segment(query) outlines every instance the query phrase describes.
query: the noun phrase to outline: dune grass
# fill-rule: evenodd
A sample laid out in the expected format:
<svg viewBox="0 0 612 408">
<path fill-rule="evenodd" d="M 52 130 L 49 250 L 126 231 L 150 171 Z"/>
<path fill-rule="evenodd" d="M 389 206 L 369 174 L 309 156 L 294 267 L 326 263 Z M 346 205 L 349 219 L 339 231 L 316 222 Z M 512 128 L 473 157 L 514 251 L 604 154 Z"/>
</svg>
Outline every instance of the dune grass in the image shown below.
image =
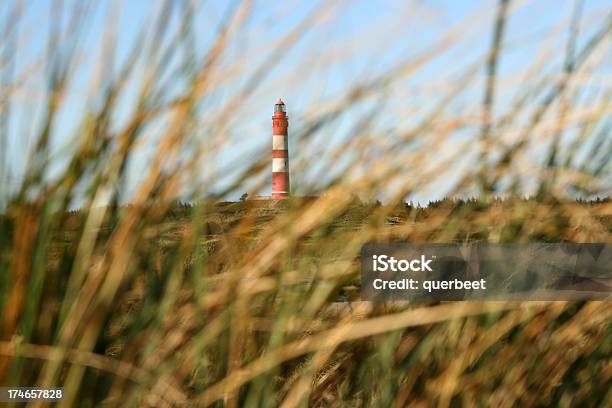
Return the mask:
<svg viewBox="0 0 612 408">
<path fill-rule="evenodd" d="M 453 27 L 432 48 L 394 66 L 385 74 L 355 84 L 329 103 L 320 105 L 291 136 L 301 153 L 292 164 L 300 196 L 283 201 L 259 200 L 226 201 L 247 191 L 252 198 L 269 184 L 269 150 L 248 156 L 238 174 L 221 187 L 212 185 L 217 173 L 201 169 L 219 158 L 234 113 L 254 93 L 272 63 L 276 65 L 300 37 L 323 22 L 325 13 L 317 9 L 281 39 L 264 64 L 254 67 L 217 114 L 202 112 L 201 101 L 216 97 L 217 85 L 231 79 L 231 67 L 245 63 L 226 54 L 249 16 L 249 1 L 230 7 L 214 41 L 201 56 L 193 50 L 195 5 L 168 1 L 157 19 L 147 24 L 124 64 L 92 85 L 93 99 L 83 96 L 84 115 L 77 119 L 78 136 L 58 166 L 55 145 L 58 117 L 77 63 L 76 52 L 87 18 L 87 6 L 72 9 L 67 27 L 52 27 L 52 40 L 45 56 L 48 91 L 41 101 L 45 112 L 37 126 L 23 180 L 3 197 L 0 236 L 0 382 L 9 386 L 64 386 L 66 397 L 59 406 L 473 406 L 602 406 L 609 402 L 612 308 L 608 302 L 474 302 L 395 304 L 360 302 L 358 255 L 365 242 L 611 242 L 612 205 L 606 197 L 610 190 L 609 88 L 592 97 L 591 88 L 582 85 L 610 41 L 611 15 L 580 43 L 570 34 L 561 75 L 533 76 L 520 84 L 511 107 L 493 114 L 499 81 L 495 61 L 503 55 L 504 24 L 515 4 L 503 0 L 491 28 L 492 45 L 484 60 L 465 69 L 439 100 L 408 129 L 399 130 L 373 148 L 373 141 L 384 138 L 376 122 L 377 102 L 354 128 L 349 141 L 320 153 L 321 141 L 346 112 L 367 101 L 377 101 L 440 55 L 466 26 Z M 487 79 L 476 131 L 455 139 L 475 118 L 456 114 L 449 108 L 459 93 L 479 88 L 473 82 L 484 65 Z M 448 199 L 420 205 L 405 202 L 412 194 L 433 187 L 452 176 L 458 176 L 447 193 L 451 197 L 478 197 L 467 201 Z M 314 182 L 298 178 L 313 157 L 333 160 L 348 152 L 347 159 Z M 147 142 L 154 146 L 138 185 L 127 194 L 132 163 Z M 2 87 L 2 112 L 9 112 L 14 87 Z M 8 178 L 8 154 L 3 150 L 2 176 Z M 122 98 L 127 88 L 137 96 L 128 105 Z M 168 15 L 180 21 L 173 30 Z M 117 112 L 130 113 L 120 122 Z M 576 33 L 577 17 L 569 29 Z"/>
</svg>

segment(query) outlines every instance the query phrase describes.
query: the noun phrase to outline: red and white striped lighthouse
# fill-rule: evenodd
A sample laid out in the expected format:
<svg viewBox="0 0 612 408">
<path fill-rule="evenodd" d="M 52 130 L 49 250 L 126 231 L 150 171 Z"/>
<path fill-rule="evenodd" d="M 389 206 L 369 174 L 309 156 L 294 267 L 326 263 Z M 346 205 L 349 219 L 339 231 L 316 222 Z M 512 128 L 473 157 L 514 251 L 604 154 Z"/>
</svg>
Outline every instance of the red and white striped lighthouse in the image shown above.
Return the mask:
<svg viewBox="0 0 612 408">
<path fill-rule="evenodd" d="M 284 198 L 289 196 L 290 190 L 289 172 L 288 151 L 288 118 L 286 114 L 286 108 L 282 99 L 278 99 L 275 105 L 274 111 L 274 115 L 272 119 L 273 123 L 272 163 L 272 198 Z"/>
</svg>

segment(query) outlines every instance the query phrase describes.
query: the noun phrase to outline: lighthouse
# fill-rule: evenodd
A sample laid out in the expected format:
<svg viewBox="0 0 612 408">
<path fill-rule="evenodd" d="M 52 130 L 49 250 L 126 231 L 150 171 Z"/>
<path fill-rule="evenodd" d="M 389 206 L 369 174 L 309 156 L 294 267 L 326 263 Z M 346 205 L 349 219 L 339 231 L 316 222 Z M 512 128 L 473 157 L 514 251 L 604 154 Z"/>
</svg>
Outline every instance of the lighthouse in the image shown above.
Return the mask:
<svg viewBox="0 0 612 408">
<path fill-rule="evenodd" d="M 285 198 L 289 196 L 290 190 L 288 152 L 288 118 L 286 114 L 286 107 L 282 99 L 279 98 L 276 102 L 272 119 L 273 125 L 272 158 L 272 198 Z"/>
</svg>

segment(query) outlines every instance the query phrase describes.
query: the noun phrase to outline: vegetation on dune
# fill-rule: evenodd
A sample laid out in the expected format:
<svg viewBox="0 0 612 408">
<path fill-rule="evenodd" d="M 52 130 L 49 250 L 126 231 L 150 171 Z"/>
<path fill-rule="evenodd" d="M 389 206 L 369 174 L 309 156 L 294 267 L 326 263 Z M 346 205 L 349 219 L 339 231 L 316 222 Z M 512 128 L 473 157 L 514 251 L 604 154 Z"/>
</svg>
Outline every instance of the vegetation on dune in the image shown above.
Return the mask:
<svg viewBox="0 0 612 408">
<path fill-rule="evenodd" d="M 33 380 L 61 349 L 65 351 L 60 385 L 70 366 L 86 367 L 80 380 L 80 398 L 88 404 L 119 404 L 125 397 L 155 405 L 183 401 L 211 403 L 232 388 L 238 403 L 276 404 L 306 390 L 311 404 L 403 405 L 409 401 L 480 400 L 507 402 L 517 398 L 529 404 L 579 398 L 584 403 L 596 405 L 606 397 L 607 384 L 597 373 L 604 372 L 609 346 L 610 309 L 607 302 L 532 302 L 393 305 L 359 303 L 359 249 L 364 242 L 477 242 L 606 241 L 611 229 L 609 200 L 544 204 L 535 200 L 497 200 L 486 203 L 473 200 L 443 200 L 425 208 L 404 203 L 395 206 L 355 201 L 331 218 L 296 237 L 256 275 L 256 268 L 276 238 L 286 236 L 299 213 L 307 213 L 318 201 L 294 199 L 286 202 L 256 201 L 168 205 L 161 214 L 154 204 L 138 210 L 155 216 L 154 222 L 143 223 L 129 258 L 129 275 L 124 277 L 111 304 L 106 304 L 99 334 L 91 351 L 50 346 L 58 332 L 64 300 L 69 296 L 74 267 L 90 214 L 80 211 L 52 215 L 63 219 L 49 234 L 44 283 L 39 292 L 40 312 L 26 342 L 20 325 L 9 342 L 3 343 L 3 353 L 25 357 L 11 362 L 21 370 L 20 382 Z M 90 257 L 92 273 L 109 260 L 109 248 L 132 206 L 118 207 L 116 220 L 108 216 L 100 223 Z M 5 240 L 15 243 L 20 216 L 11 212 L 2 218 Z M 228 357 L 236 353 L 244 371 L 231 372 Z M 78 288 L 77 299 L 87 287 Z M 4 311 L 15 305 L 4 303 Z"/>
<path fill-rule="evenodd" d="M 87 22 L 87 7 L 68 11 L 70 25 L 54 20 L 49 49 L 42 59 L 46 66 L 42 118 L 32 126 L 34 136 L 24 178 L 13 191 L 3 191 L 0 224 L 0 384 L 10 386 L 64 386 L 64 406 L 426 406 L 601 406 L 609 402 L 612 308 L 608 302 L 512 302 L 374 303 L 358 301 L 358 253 L 365 242 L 611 242 L 612 204 L 607 197 L 610 190 L 609 90 L 589 86 L 590 74 L 603 64 L 600 51 L 609 43 L 612 17 L 592 25 L 584 41 L 576 41 L 580 0 L 571 18 L 564 62 L 551 73 L 534 60 L 510 103 L 499 105 L 497 61 L 503 54 L 505 22 L 514 10 L 510 1 L 502 0 L 493 24 L 491 47 L 476 65 L 463 69 L 410 125 L 391 133 L 376 121 L 388 94 L 446 52 L 471 21 L 452 28 L 434 44 L 378 76 L 351 85 L 329 103 L 321 103 L 291 135 L 301 154 L 292 161 L 292 173 L 300 177 L 312 156 L 337 166 L 293 183 L 309 197 L 284 200 L 249 200 L 269 183 L 269 152 L 244 156 L 243 167 L 221 186 L 211 184 L 219 173 L 206 167 L 224 157 L 218 150 L 230 141 L 232 119 L 224 112 L 236 112 L 255 92 L 267 73 L 308 30 L 322 27 L 331 17 L 317 9 L 283 37 L 260 66 L 236 57 L 232 45 L 247 33 L 251 2 L 232 4 L 209 47 L 194 47 L 196 4 L 165 1 L 159 15 L 146 25 L 118 70 L 103 71 L 88 97 L 82 96 L 83 116 L 73 117 L 79 136 L 63 156 L 56 153 L 58 122 L 78 59 L 75 53 Z M 481 90 L 473 83 L 484 63 L 486 78 L 483 102 L 459 114 L 452 102 Z M 471 200 L 446 199 L 421 205 L 405 201 L 416 193 L 442 184 L 450 197 L 479 197 Z M 336 123 L 349 117 L 356 122 L 349 137 L 337 146 L 325 144 Z M 14 86 L 2 86 L 0 121 L 6 121 L 19 80 L 8 75 Z M 136 187 L 127 189 L 143 146 L 153 146 Z M 3 149 L 0 181 L 6 179 L 8 155 Z M 233 84 L 228 100 L 218 98 L 227 83 Z M 223 201 L 247 191 L 240 201 Z M 1 148 L 10 132 L 0 132 Z M 8 46 L 2 56 L 15 59 Z M 473 127 L 474 109 L 481 117 Z M 102 47 L 108 57 L 110 40 Z"/>
</svg>

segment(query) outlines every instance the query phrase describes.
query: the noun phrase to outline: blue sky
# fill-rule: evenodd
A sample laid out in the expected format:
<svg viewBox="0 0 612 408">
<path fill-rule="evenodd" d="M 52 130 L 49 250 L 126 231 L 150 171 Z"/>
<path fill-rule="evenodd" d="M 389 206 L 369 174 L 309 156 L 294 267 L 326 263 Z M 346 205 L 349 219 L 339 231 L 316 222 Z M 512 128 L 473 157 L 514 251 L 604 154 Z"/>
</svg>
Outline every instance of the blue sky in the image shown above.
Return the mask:
<svg viewBox="0 0 612 408">
<path fill-rule="evenodd" d="M 456 81 L 459 74 L 469 66 L 483 62 L 489 44 L 497 2 L 440 0 L 404 1 L 362 1 L 348 2 L 287 2 L 255 1 L 244 27 L 236 33 L 220 62 L 219 73 L 231 73 L 234 79 L 211 93 L 202 104 L 203 122 L 219 114 L 218 110 L 265 60 L 280 40 L 322 3 L 330 14 L 308 30 L 268 71 L 231 119 L 232 126 L 227 136 L 232 142 L 232 149 L 221 149 L 212 166 L 219 171 L 246 163 L 244 158 L 266 149 L 270 142 L 270 116 L 275 99 L 282 96 L 288 104 L 291 130 L 299 129 L 318 108 L 339 99 L 354 86 L 376 78 L 393 67 L 429 49 L 457 26 L 461 27 L 448 49 L 405 78 L 401 79 L 383 95 L 388 107 L 377 118 L 376 129 L 392 138 L 394 133 L 413 126 L 442 97 L 449 82 Z M 61 169 L 62 155 L 78 142 L 78 128 L 92 95 L 93 83 L 102 68 L 116 73 L 129 54 L 141 28 L 147 27 L 160 10 L 161 2 L 146 0 L 107 0 L 93 2 L 82 36 L 75 71 L 54 132 L 54 150 L 58 159 L 56 168 Z M 36 0 L 22 3 L 22 18 L 17 27 L 17 56 L 13 73 L 24 82 L 11 101 L 11 116 L 8 147 L 12 159 L 10 183 L 17 184 L 25 171 L 29 149 L 38 128 L 45 87 L 45 58 L 50 22 L 58 19 L 51 11 L 59 1 Z M 574 2 L 566 0 L 513 1 L 516 8 L 510 14 L 499 71 L 502 78 L 496 111 L 502 111 L 511 98 L 524 73 L 542 50 L 554 50 L 542 70 L 559 70 L 566 38 L 568 22 Z M 374 97 L 344 114 L 318 138 L 323 154 L 314 153 L 316 148 L 291 151 L 291 161 L 299 172 L 292 175 L 297 184 L 310 184 L 320 171 L 332 173 L 342 165 L 324 153 L 350 140 L 350 133 L 361 116 L 380 99 Z M 230 3 L 223 1 L 195 2 L 201 6 L 195 18 L 197 36 L 194 48 L 197 55 L 203 55 L 213 39 Z M 606 0 L 585 0 L 579 47 L 612 8 Z M 460 114 L 479 106 L 482 96 L 482 76 L 485 71 L 481 68 L 472 87 L 467 87 L 451 108 Z M 136 186 L 147 165 L 147 156 L 157 147 L 154 135 L 148 144 L 144 142 L 132 163 L 130 186 Z M 104 35 L 114 31 L 116 58 L 111 62 L 101 59 Z M 116 118 L 118 129 L 133 105 L 133 92 L 127 91 Z M 422 202 L 443 195 L 447 186 L 439 185 L 412 198 Z M 0 17 L 4 28 L 13 2 L 1 2 Z M 140 66 L 129 89 L 134 90 L 148 67 Z M 73 0 L 63 2 L 68 6 L 87 3 Z M 170 32 L 179 28 L 174 18 L 169 27 Z M 290 136 L 290 144 L 297 147 L 301 143 Z M 63 27 L 67 26 L 68 12 L 62 18 Z"/>
</svg>

